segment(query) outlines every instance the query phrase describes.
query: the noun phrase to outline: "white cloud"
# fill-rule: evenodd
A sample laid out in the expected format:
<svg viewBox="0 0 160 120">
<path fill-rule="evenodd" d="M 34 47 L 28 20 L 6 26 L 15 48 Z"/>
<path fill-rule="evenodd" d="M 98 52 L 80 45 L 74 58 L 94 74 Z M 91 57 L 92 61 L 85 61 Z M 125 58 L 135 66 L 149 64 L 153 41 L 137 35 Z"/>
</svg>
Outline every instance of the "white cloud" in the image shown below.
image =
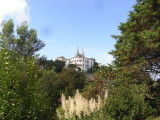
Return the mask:
<svg viewBox="0 0 160 120">
<path fill-rule="evenodd" d="M 15 19 L 18 23 L 20 23 L 24 21 L 28 21 L 27 22 L 30 20 L 29 13 L 29 7 L 26 1 L 27 0 L 0 0 L 0 23 L 6 18 L 11 18 Z"/>
<path fill-rule="evenodd" d="M 98 56 L 97 57 L 97 62 L 99 62 L 103 64 L 109 64 L 114 60 L 113 56 L 107 53 L 103 53 L 105 54 L 102 54 Z"/>
</svg>

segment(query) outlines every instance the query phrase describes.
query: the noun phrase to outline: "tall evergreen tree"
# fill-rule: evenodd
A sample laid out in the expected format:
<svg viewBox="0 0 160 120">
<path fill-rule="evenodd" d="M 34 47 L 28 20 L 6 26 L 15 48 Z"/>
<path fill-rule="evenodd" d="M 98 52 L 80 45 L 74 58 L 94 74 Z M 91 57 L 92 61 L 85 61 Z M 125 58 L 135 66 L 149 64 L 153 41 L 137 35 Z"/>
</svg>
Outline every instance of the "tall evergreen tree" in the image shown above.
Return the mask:
<svg viewBox="0 0 160 120">
<path fill-rule="evenodd" d="M 160 0 L 137 0 L 137 4 L 134 6 L 134 10 L 130 12 L 128 20 L 124 23 L 122 23 L 119 27 L 121 34 L 120 36 L 112 36 L 117 39 L 117 42 L 115 46 L 116 49 L 111 52 L 111 53 L 116 59 L 114 62 L 116 66 L 117 66 L 121 69 L 126 71 L 130 71 L 131 69 L 135 72 L 140 70 L 149 72 L 160 73 L 160 13 Z"/>
<path fill-rule="evenodd" d="M 119 27 L 120 32 L 121 30 L 121 35 L 118 36 L 114 35 L 113 37 L 118 40 L 117 41 L 115 48 L 116 49 L 111 52 L 110 52 L 115 58 L 114 64 L 119 71 L 127 78 L 126 80 L 130 86 L 134 83 L 137 83 L 134 85 L 138 86 L 142 84 L 146 84 L 145 85 L 149 91 L 146 93 L 150 93 L 145 95 L 144 101 L 149 103 L 149 107 L 150 106 L 155 109 L 156 113 L 156 115 L 160 115 L 160 107 L 159 103 L 160 99 L 159 91 L 156 86 L 159 86 L 159 82 L 157 81 L 152 80 L 149 74 L 152 73 L 159 75 L 160 73 L 160 13 L 160 0 L 137 0 L 137 4 L 134 6 L 134 10 L 130 12 L 128 20 L 124 23 L 122 23 Z"/>
</svg>

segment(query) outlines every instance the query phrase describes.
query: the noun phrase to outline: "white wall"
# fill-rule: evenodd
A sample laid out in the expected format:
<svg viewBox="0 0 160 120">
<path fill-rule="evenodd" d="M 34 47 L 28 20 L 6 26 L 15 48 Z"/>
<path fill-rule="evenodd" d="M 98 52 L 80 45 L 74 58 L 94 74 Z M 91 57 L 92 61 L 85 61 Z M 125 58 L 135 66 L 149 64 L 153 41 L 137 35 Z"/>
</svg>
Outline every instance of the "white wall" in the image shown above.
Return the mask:
<svg viewBox="0 0 160 120">
<path fill-rule="evenodd" d="M 92 67 L 93 67 L 94 63 L 94 59 L 79 57 L 76 57 L 72 58 L 66 61 L 66 66 L 68 66 L 70 64 L 77 64 L 77 66 L 81 68 L 82 71 L 86 71 Z"/>
</svg>

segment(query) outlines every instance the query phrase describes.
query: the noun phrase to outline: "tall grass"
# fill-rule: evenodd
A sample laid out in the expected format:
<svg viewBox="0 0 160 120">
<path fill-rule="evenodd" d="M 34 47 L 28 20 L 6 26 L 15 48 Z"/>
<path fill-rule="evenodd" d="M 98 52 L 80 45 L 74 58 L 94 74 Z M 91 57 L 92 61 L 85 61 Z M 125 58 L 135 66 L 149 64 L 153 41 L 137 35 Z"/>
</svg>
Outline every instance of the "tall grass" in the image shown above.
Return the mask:
<svg viewBox="0 0 160 120">
<path fill-rule="evenodd" d="M 92 113 L 94 113 L 98 111 L 100 111 L 100 110 L 102 107 L 108 96 L 108 92 L 106 89 L 105 95 L 102 97 L 98 96 L 98 98 L 96 99 L 93 98 L 89 99 L 89 100 L 82 96 L 82 94 L 77 90 L 74 97 L 70 97 L 69 95 L 68 100 L 65 95 L 62 94 L 61 100 L 61 104 L 63 104 L 55 111 L 57 111 L 57 115 L 59 119 L 74 119 L 78 118 L 79 119 L 88 117 L 92 115 Z"/>
</svg>

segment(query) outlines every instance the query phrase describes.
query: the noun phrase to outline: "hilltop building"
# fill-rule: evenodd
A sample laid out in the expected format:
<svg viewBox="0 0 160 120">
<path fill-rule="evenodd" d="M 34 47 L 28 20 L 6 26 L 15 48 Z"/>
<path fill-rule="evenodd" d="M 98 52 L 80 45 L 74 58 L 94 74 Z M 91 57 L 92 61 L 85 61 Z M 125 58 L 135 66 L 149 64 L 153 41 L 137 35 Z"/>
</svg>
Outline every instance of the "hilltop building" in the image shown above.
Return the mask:
<svg viewBox="0 0 160 120">
<path fill-rule="evenodd" d="M 70 64 L 75 64 L 82 70 L 80 71 L 85 71 L 85 72 L 92 68 L 95 62 L 95 59 L 93 58 L 89 58 L 85 57 L 84 52 L 84 50 L 82 50 L 82 54 L 79 53 L 79 50 L 77 46 L 77 51 L 75 57 L 69 58 L 71 59 L 66 59 L 66 58 L 62 56 L 57 58 L 57 60 L 65 61 L 66 63 L 66 67 Z"/>
<path fill-rule="evenodd" d="M 67 59 L 63 56 L 58 57 L 56 60 L 58 60 L 66 62 Z"/>
</svg>

